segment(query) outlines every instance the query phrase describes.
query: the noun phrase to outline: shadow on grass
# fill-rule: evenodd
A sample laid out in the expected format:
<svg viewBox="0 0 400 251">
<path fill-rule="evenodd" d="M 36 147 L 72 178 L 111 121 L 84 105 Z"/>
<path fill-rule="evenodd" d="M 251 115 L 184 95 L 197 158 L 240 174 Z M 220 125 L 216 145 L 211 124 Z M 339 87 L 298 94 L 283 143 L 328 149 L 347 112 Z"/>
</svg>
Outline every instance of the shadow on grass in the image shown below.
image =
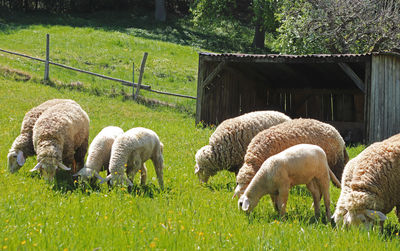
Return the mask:
<svg viewBox="0 0 400 251">
<path fill-rule="evenodd" d="M 85 27 L 110 31 L 116 31 L 143 38 L 169 42 L 181 45 L 196 47 L 216 52 L 221 52 L 268 53 L 268 48 L 264 51 L 256 50 L 251 45 L 251 29 L 242 25 L 238 25 L 232 24 L 232 29 L 237 32 L 222 32 L 215 28 L 209 27 L 197 27 L 193 25 L 189 17 L 177 17 L 169 14 L 168 20 L 164 23 L 155 21 L 153 12 L 142 9 L 134 9 L 136 10 L 116 11 L 105 11 L 90 13 L 68 14 L 53 14 L 42 12 L 25 13 L 21 12 L 12 12 L 5 10 L 0 10 L 0 32 L 7 34 L 13 33 L 21 29 L 25 29 L 32 25 L 52 26 L 57 25 L 76 27 Z"/>
<path fill-rule="evenodd" d="M 230 182 L 226 183 L 208 183 L 203 185 L 212 191 L 219 191 L 226 190 L 230 192 L 233 192 L 235 188 L 236 184 L 235 182 Z"/>
</svg>

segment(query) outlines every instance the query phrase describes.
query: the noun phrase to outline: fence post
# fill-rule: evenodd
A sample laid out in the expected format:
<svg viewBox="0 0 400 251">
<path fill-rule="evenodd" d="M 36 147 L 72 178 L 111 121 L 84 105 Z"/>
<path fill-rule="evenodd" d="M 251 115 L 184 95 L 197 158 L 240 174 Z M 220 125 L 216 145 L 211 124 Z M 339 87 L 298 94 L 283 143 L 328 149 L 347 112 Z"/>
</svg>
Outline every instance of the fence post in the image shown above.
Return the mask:
<svg viewBox="0 0 400 251">
<path fill-rule="evenodd" d="M 48 81 L 49 79 L 49 41 L 50 37 L 49 39 L 49 34 L 46 34 L 46 55 L 45 66 L 44 81 Z"/>
<path fill-rule="evenodd" d="M 144 73 L 144 69 L 148 54 L 149 53 L 145 52 L 142 59 L 140 71 L 138 82 L 138 84 L 135 96 L 134 97 L 135 101 L 136 100 L 139 93 L 140 88 L 142 79 Z"/>
<path fill-rule="evenodd" d="M 135 98 L 135 94 L 134 89 L 135 91 L 134 86 L 135 82 L 134 78 L 135 80 L 134 74 L 135 76 L 135 71 L 134 73 L 135 67 L 133 62 L 132 66 L 133 64 L 132 69 L 132 96 L 133 100 Z"/>
</svg>

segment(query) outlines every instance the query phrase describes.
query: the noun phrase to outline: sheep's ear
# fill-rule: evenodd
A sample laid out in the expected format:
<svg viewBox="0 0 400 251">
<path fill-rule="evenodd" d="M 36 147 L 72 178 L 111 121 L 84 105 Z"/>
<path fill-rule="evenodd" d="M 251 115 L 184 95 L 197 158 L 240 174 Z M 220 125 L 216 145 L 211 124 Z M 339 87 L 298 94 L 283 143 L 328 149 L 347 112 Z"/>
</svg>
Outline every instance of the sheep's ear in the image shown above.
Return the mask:
<svg viewBox="0 0 400 251">
<path fill-rule="evenodd" d="M 100 184 L 110 181 L 112 179 L 112 175 L 110 174 L 104 179 L 102 179 L 100 183 L 98 184 Z"/>
<path fill-rule="evenodd" d="M 243 211 L 247 211 L 249 208 L 250 204 L 248 199 L 246 198 L 243 199 L 242 209 Z"/>
<path fill-rule="evenodd" d="M 100 176 L 98 172 L 96 171 L 94 171 L 94 176 L 98 179 L 102 181 L 104 180 L 104 178 Z"/>
<path fill-rule="evenodd" d="M 17 161 L 18 165 L 22 167 L 24 164 L 26 159 L 25 158 L 22 151 L 19 150 L 17 156 Z"/>
<path fill-rule="evenodd" d="M 63 164 L 64 163 L 59 162 L 58 164 L 58 168 L 59 167 L 62 169 L 68 171 L 72 169 L 68 167 Z"/>
<path fill-rule="evenodd" d="M 195 166 L 195 170 L 194 174 L 197 174 L 200 170 L 199 166 L 197 165 Z"/>
<path fill-rule="evenodd" d="M 386 215 L 379 211 L 369 210 L 370 209 L 365 209 L 364 212 L 365 215 L 374 220 L 385 221 L 387 219 Z"/>
<path fill-rule="evenodd" d="M 29 171 L 32 172 L 36 171 L 40 169 L 42 165 L 42 162 L 39 162 L 34 168 Z"/>
<path fill-rule="evenodd" d="M 92 171 L 94 170 L 84 167 L 75 174 L 71 175 L 74 177 L 79 176 L 85 176 L 90 177 L 92 175 Z"/>
<path fill-rule="evenodd" d="M 232 197 L 233 200 L 236 196 L 239 198 L 238 194 L 239 194 L 240 189 L 239 184 L 235 189 L 234 195 Z"/>
</svg>

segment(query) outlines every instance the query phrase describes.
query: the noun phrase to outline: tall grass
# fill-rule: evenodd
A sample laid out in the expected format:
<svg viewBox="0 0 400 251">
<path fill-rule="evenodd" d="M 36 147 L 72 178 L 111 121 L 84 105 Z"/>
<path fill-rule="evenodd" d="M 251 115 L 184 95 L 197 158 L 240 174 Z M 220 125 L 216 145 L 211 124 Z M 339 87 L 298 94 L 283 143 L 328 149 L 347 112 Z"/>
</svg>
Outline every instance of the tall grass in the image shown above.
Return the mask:
<svg viewBox="0 0 400 251">
<path fill-rule="evenodd" d="M 397 234 L 399 230 L 394 213 L 390 213 L 384 236 L 375 230 L 369 233 L 360 229 L 343 230 L 334 228 L 324 220 L 315 222 L 311 208 L 312 200 L 307 190 L 302 186 L 292 189 L 289 198 L 286 219 L 279 219 L 274 211 L 269 198 L 264 197 L 253 213 L 247 215 L 237 210 L 237 200 L 230 200 L 235 183 L 234 174 L 223 172 L 211 178 L 208 185 L 200 185 L 193 172 L 195 151 L 207 143 L 212 129 L 195 127 L 193 118 L 166 108 L 148 107 L 118 98 L 101 97 L 64 89 L 57 89 L 30 81 L 16 81 L 1 74 L 0 97 L 0 195 L 0 248 L 14 250 L 90 250 L 97 249 L 108 250 L 137 249 L 198 250 L 223 249 L 258 250 L 262 249 L 297 250 L 362 250 L 367 248 L 373 250 L 398 250 L 400 243 Z M 149 184 L 145 187 L 136 186 L 131 193 L 123 186 L 109 190 L 105 184 L 93 189 L 78 183 L 74 189 L 64 189 L 44 181 L 28 172 L 35 164 L 35 157 L 29 158 L 23 168 L 16 175 L 6 172 L 6 155 L 14 139 L 18 134 L 23 116 L 30 108 L 50 98 L 72 98 L 82 105 L 90 117 L 90 141 L 104 126 L 115 125 L 127 130 L 132 127 L 143 126 L 156 131 L 165 146 L 164 151 L 165 165 L 164 178 L 166 189 L 161 192 L 155 179 L 155 173 L 151 162 L 147 162 Z M 339 190 L 331 185 L 332 211 L 339 195 Z M 136 176 L 135 184 L 139 183 Z"/>
</svg>

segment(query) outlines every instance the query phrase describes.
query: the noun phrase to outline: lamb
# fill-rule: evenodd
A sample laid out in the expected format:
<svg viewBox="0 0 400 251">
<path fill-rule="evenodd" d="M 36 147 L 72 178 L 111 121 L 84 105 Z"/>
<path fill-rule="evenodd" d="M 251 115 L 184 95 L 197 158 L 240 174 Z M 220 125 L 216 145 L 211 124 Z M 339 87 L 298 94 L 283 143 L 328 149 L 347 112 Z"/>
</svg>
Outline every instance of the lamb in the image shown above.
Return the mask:
<svg viewBox="0 0 400 251">
<path fill-rule="evenodd" d="M 259 201 L 261 197 L 266 194 L 270 194 L 272 200 L 275 208 L 282 217 L 285 213 L 286 205 L 290 188 L 300 184 L 305 184 L 313 196 L 314 204 L 314 209 L 316 218 L 320 218 L 320 201 L 323 194 L 327 220 L 330 220 L 330 205 L 329 182 L 329 176 L 334 177 L 335 182 L 339 182 L 329 168 L 325 153 L 321 147 L 315 145 L 305 144 L 300 144 L 291 147 L 267 159 L 262 165 L 238 202 L 239 209 L 248 212 L 252 211 Z"/>
<path fill-rule="evenodd" d="M 249 113 L 223 121 L 216 129 L 209 139 L 209 145 L 207 145 L 198 150 L 195 156 L 196 163 L 195 168 L 195 172 L 198 176 L 200 181 L 206 183 L 210 177 L 215 175 L 218 171 L 226 170 L 237 173 L 240 167 L 243 163 L 243 159 L 248 145 L 253 137 L 258 133 L 274 125 L 290 120 L 289 117 L 282 113 L 274 111 L 259 111 Z"/>
<path fill-rule="evenodd" d="M 39 170 L 43 178 L 52 181 L 58 167 L 65 170 L 69 170 L 73 167 L 73 173 L 82 168 L 84 164 L 84 158 L 87 152 L 89 132 L 89 118 L 85 111 L 77 104 L 66 103 L 62 103 L 53 106 L 45 111 L 39 118 L 33 128 L 33 142 L 34 148 L 37 154 L 37 159 L 38 163 L 31 171 Z"/>
<path fill-rule="evenodd" d="M 320 146 L 325 151 L 327 158 L 329 167 L 333 172 L 340 179 L 344 165 L 348 162 L 348 155 L 345 146 L 345 142 L 336 129 L 332 126 L 322 122 L 312 119 L 293 119 L 265 130 L 261 132 L 254 137 L 249 145 L 244 159 L 244 163 L 237 176 L 237 184 L 234 196 L 240 197 L 264 161 L 270 157 L 286 149 L 297 144 L 312 144 Z"/>
<path fill-rule="evenodd" d="M 109 175 L 101 183 L 110 181 L 112 185 L 114 182 L 119 183 L 123 181 L 127 182 L 128 186 L 133 186 L 132 182 L 129 178 L 133 179 L 139 169 L 146 170 L 144 164 L 149 158 L 153 162 L 159 184 L 161 189 L 164 189 L 163 178 L 163 145 L 160 141 L 158 135 L 153 131 L 147 128 L 137 127 L 129 130 L 123 134 L 117 137 L 112 147 L 109 168 Z M 141 176 L 141 183 L 145 184 L 146 176 Z M 126 171 L 128 177 L 124 176 Z"/>
<path fill-rule="evenodd" d="M 397 211 L 397 216 L 400 222 L 400 179 L 400 133 L 380 142 L 374 143 L 368 147 L 357 156 L 348 162 L 344 169 L 342 180 L 342 189 L 333 218 L 336 223 L 344 226 L 359 225 L 363 225 L 368 228 L 372 226 L 375 222 L 379 222 L 382 230 L 386 216 L 395 206 Z"/>
<path fill-rule="evenodd" d="M 41 115 L 45 111 L 49 108 L 59 103 L 63 103 L 78 104 L 74 101 L 69 99 L 51 99 L 33 108 L 25 114 L 22 123 L 20 134 L 14 141 L 10 149 L 7 157 L 8 161 L 8 170 L 12 173 L 16 172 L 23 166 L 25 162 L 27 157 L 35 155 L 34 147 L 32 140 L 33 128 L 37 120 Z"/>
<path fill-rule="evenodd" d="M 87 160 L 84 166 L 78 173 L 74 174 L 74 176 L 81 176 L 82 179 L 85 180 L 92 178 L 93 176 L 101 180 L 103 179 L 99 174 L 100 171 L 106 170 L 108 171 L 112 145 L 117 137 L 125 132 L 119 127 L 113 126 L 109 126 L 102 129 L 96 136 L 91 143 L 89 147 Z"/>
</svg>

